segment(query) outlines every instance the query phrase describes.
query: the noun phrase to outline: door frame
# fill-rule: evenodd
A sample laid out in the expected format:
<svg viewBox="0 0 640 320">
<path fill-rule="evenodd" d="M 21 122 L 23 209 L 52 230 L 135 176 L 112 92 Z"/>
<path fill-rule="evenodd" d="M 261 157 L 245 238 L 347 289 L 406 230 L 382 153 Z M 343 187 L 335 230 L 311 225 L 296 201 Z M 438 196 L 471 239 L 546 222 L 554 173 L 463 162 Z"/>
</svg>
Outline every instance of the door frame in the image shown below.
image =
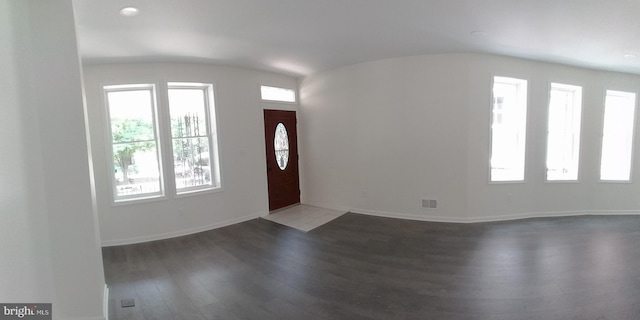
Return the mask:
<svg viewBox="0 0 640 320">
<path fill-rule="evenodd" d="M 267 196 L 269 212 L 271 212 L 301 203 L 299 150 L 297 120 L 298 110 L 263 108 L 263 121 L 265 140 L 265 169 L 267 181 Z M 269 116 L 271 121 L 280 117 L 287 120 L 280 121 L 274 120 L 278 123 L 283 122 L 287 122 L 286 127 L 289 140 L 289 159 L 288 164 L 283 171 L 287 171 L 289 180 L 285 185 L 287 188 L 287 194 L 283 197 L 278 195 L 274 190 L 278 184 L 286 179 L 283 175 L 279 176 L 278 175 L 280 169 L 275 161 L 275 153 L 273 149 L 273 141 L 275 134 L 275 125 L 272 129 L 267 122 Z"/>
</svg>

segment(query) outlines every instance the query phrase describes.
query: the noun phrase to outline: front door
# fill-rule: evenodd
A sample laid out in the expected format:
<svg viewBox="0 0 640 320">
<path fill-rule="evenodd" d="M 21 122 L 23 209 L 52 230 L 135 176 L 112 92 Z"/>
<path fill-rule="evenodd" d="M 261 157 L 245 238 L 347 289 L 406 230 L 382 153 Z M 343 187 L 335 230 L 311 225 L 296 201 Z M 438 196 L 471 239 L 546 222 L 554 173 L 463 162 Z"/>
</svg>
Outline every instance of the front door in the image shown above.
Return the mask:
<svg viewBox="0 0 640 320">
<path fill-rule="evenodd" d="M 266 147 L 266 166 L 268 183 L 269 209 L 271 211 L 301 202 L 300 201 L 299 177 L 298 160 L 296 120 L 296 111 L 264 110 L 265 143 Z"/>
</svg>

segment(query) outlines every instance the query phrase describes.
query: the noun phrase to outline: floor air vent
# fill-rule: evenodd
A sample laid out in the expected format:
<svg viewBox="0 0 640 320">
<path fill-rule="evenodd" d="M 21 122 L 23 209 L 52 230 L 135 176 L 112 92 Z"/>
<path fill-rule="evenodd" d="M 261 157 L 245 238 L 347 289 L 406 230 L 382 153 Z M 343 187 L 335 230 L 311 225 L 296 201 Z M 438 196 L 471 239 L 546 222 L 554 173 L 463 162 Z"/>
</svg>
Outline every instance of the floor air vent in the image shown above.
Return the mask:
<svg viewBox="0 0 640 320">
<path fill-rule="evenodd" d="M 133 307 L 135 306 L 135 302 L 134 299 L 130 298 L 128 299 L 121 299 L 121 307 L 124 308 L 129 307 Z"/>
</svg>

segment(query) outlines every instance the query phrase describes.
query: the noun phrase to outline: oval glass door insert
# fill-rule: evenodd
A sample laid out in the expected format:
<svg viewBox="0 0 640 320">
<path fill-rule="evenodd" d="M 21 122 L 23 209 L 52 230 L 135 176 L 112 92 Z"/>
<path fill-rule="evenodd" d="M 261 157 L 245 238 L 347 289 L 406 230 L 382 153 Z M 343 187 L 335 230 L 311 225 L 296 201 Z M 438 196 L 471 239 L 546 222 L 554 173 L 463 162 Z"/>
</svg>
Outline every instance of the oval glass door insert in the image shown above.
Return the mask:
<svg viewBox="0 0 640 320">
<path fill-rule="evenodd" d="M 287 167 L 289 159 L 289 140 L 287 131 L 283 123 L 278 123 L 276 127 L 274 141 L 274 146 L 276 161 L 280 169 L 283 170 Z"/>
</svg>

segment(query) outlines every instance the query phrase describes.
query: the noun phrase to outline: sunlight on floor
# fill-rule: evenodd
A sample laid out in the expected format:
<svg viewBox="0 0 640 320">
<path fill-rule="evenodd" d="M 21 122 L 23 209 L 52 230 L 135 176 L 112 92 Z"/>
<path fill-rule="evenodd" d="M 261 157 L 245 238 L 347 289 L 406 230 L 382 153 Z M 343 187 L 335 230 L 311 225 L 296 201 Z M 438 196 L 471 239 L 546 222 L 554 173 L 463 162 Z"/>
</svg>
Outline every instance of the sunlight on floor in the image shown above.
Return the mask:
<svg viewBox="0 0 640 320">
<path fill-rule="evenodd" d="M 299 205 L 275 212 L 262 218 L 306 232 L 310 231 L 342 215 L 346 212 L 305 205 Z"/>
</svg>

